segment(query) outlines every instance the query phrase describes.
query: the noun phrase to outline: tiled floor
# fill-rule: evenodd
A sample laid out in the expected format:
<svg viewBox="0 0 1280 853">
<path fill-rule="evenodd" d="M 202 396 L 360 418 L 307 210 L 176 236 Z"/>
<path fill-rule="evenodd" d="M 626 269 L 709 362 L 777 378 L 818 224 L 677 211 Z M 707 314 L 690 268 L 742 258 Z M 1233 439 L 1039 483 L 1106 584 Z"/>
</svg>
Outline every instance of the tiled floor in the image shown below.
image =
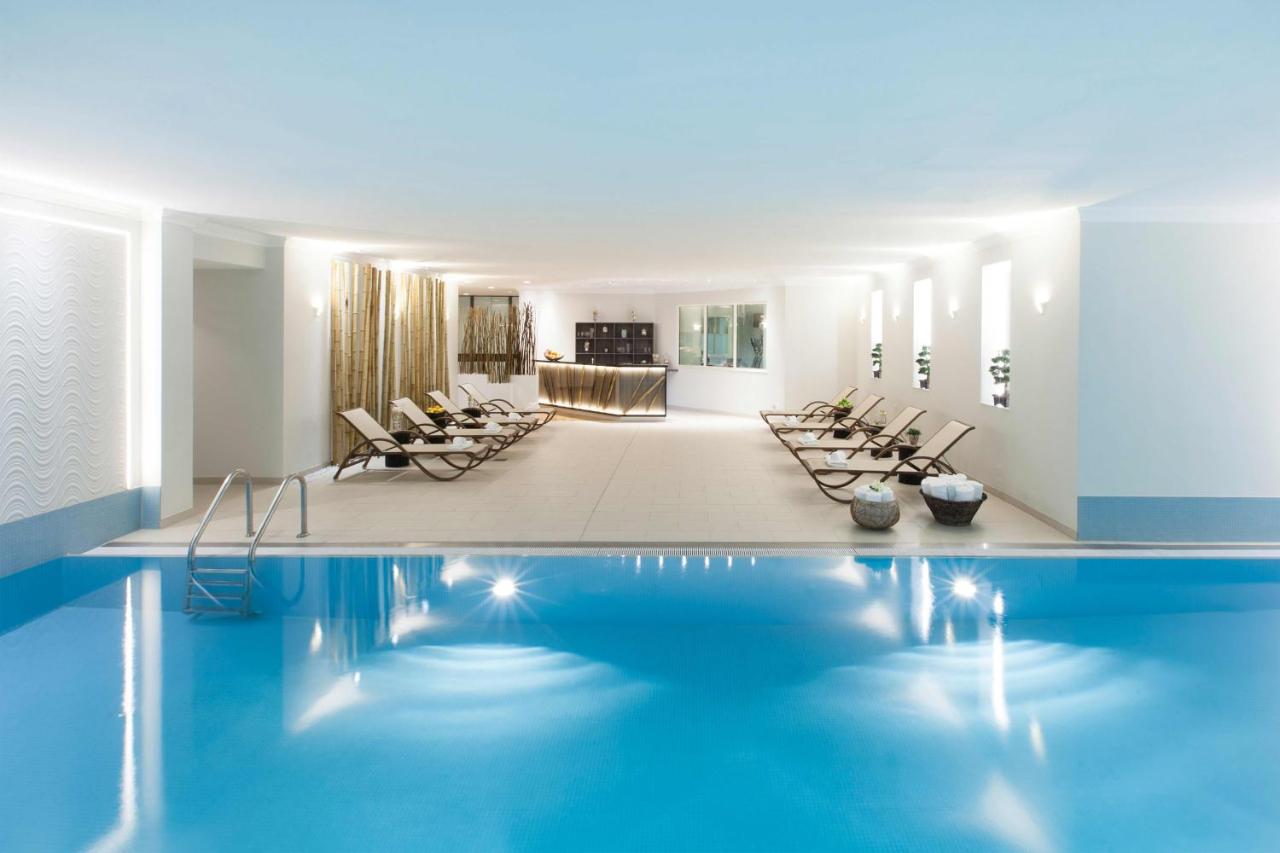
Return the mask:
<svg viewBox="0 0 1280 853">
<path fill-rule="evenodd" d="M 956 528 L 936 524 L 914 488 L 896 488 L 903 510 L 901 522 L 889 532 L 866 531 L 853 525 L 847 507 L 827 500 L 758 418 L 675 411 L 665 421 L 638 423 L 577 420 L 562 416 L 506 453 L 506 461 L 492 460 L 452 483 L 430 481 L 414 469 L 388 470 L 373 466 L 365 473 L 346 473 L 338 484 L 324 471 L 310 478 L 310 536 L 304 544 L 474 543 L 495 545 L 529 543 L 856 543 L 861 545 L 1008 544 L 1066 544 L 1067 536 L 999 499 L 988 499 L 972 526 Z M 204 540 L 212 545 L 244 542 L 242 502 L 234 494 L 225 501 Z M 198 520 L 198 512 L 162 529 L 137 531 L 118 542 L 186 544 Z M 266 541 L 296 544 L 297 498 L 291 494 L 274 523 Z M 203 511 L 216 486 L 198 486 L 196 505 Z M 259 516 L 269 501 L 271 489 L 260 489 L 254 499 Z"/>
</svg>

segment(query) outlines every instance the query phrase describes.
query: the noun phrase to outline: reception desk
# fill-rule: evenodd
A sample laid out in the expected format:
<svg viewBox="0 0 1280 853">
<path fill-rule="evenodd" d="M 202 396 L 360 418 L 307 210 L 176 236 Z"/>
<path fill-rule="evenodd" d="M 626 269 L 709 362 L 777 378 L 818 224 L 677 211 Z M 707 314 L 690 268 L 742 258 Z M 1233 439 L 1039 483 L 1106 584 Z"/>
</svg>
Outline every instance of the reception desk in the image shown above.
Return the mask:
<svg viewBox="0 0 1280 853">
<path fill-rule="evenodd" d="M 667 365 L 624 365 L 610 366 L 539 360 L 536 365 L 540 403 L 557 407 L 619 417 L 665 417 L 667 408 L 667 374 L 670 369 Z"/>
</svg>

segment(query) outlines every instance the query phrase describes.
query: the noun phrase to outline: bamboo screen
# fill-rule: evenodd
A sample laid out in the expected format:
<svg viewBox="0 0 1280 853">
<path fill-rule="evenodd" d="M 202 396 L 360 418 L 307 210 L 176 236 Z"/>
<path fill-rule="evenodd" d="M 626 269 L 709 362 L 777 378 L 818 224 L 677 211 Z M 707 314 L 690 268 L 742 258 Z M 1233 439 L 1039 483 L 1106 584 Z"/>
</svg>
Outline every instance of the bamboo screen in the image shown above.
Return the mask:
<svg viewBox="0 0 1280 853">
<path fill-rule="evenodd" d="M 391 271 L 343 260 L 331 262 L 331 400 L 334 413 L 360 407 L 384 424 L 390 422 L 390 400 L 404 395 L 422 402 L 430 390 L 444 390 L 447 384 L 445 289 L 441 279 L 409 273 L 394 275 Z M 344 458 L 359 440 L 353 429 L 335 414 L 331 434 L 331 462 Z"/>
</svg>

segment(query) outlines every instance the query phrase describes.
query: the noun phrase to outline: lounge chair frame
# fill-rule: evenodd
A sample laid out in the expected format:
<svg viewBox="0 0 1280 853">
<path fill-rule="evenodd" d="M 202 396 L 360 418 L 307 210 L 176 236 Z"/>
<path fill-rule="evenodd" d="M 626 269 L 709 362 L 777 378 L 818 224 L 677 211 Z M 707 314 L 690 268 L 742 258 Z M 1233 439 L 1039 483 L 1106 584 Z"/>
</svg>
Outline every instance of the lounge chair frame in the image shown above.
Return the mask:
<svg viewBox="0 0 1280 853">
<path fill-rule="evenodd" d="M 865 475 L 879 475 L 879 483 L 901 474 L 915 474 L 925 476 L 956 473 L 956 469 L 945 460 L 945 456 L 959 440 L 973 430 L 974 426 L 955 421 L 965 428 L 932 455 L 923 456 L 918 453 L 894 463 L 889 469 L 859 470 L 857 454 L 850 459 L 848 470 L 813 465 L 806 459 L 797 455 L 804 469 L 826 497 L 838 503 L 849 504 L 854 500 L 851 495 L 846 497 L 843 491 Z M 865 458 L 881 459 L 897 452 L 899 447 L 913 447 L 902 443 L 894 443 L 879 449 Z"/>
<path fill-rule="evenodd" d="M 499 450 L 491 447 L 479 454 L 473 451 L 473 447 L 451 451 L 447 447 L 440 452 L 431 454 L 453 469 L 452 473 L 435 472 L 425 467 L 417 458 L 420 454 L 416 454 L 403 444 L 392 437 L 387 438 L 381 437 L 370 438 L 345 412 L 336 412 L 336 416 L 343 418 L 363 438 L 351 450 L 338 466 L 332 480 L 337 481 L 345 469 L 359 465 L 365 471 L 373 459 L 393 453 L 402 453 L 423 474 L 436 481 L 450 481 L 456 479 L 481 464 Z M 462 455 L 467 456 L 467 461 L 461 465 L 448 457 Z"/>
</svg>

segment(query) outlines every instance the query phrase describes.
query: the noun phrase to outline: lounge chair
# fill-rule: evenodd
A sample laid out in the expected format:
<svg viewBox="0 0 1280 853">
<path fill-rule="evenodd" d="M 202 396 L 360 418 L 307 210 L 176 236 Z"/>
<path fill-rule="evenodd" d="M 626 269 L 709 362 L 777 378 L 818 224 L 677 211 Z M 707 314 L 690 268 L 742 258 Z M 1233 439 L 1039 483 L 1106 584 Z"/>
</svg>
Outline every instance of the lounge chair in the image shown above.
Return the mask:
<svg viewBox="0 0 1280 853">
<path fill-rule="evenodd" d="M 416 436 L 433 443 L 451 440 L 454 436 L 461 436 L 496 446 L 500 450 L 505 449 L 519 437 L 519 433 L 512 427 L 484 428 L 473 426 L 440 426 L 411 399 L 406 397 L 393 400 L 392 405 L 409 421 Z"/>
<path fill-rule="evenodd" d="M 464 391 L 475 405 L 488 415 L 515 415 L 532 418 L 538 422 L 534 428 L 539 428 L 554 419 L 557 409 L 539 407 L 533 408 L 519 408 L 509 401 L 501 398 L 489 398 L 484 395 L 471 383 L 462 383 L 458 386 Z"/>
<path fill-rule="evenodd" d="M 848 414 L 840 416 L 814 414 L 806 417 L 797 417 L 797 422 L 793 425 L 786 420 L 771 422 L 769 426 L 775 436 L 783 441 L 790 433 L 810 431 L 828 433 L 840 428 L 853 429 L 866 425 L 864 420 L 874 407 L 884 400 L 881 396 L 870 394 L 851 408 Z"/>
<path fill-rule="evenodd" d="M 425 475 L 433 479 L 444 481 L 455 479 L 478 465 L 497 452 L 495 446 L 474 442 L 465 448 L 449 443 L 440 444 L 418 443 L 404 444 L 396 440 L 363 407 L 337 413 L 360 435 L 362 440 L 355 445 L 338 467 L 334 475 L 335 482 L 346 468 L 359 464 L 366 470 L 371 459 L 394 453 L 402 454 Z M 447 472 L 432 471 L 423 465 L 423 458 L 436 458 L 453 470 Z"/>
<path fill-rule="evenodd" d="M 466 412 L 441 391 L 432 391 L 427 393 L 432 400 L 443 408 L 459 426 L 470 426 L 482 427 L 488 423 L 495 423 L 505 427 L 510 427 L 518 431 L 517 439 L 522 438 L 531 432 L 537 425 L 534 419 L 514 414 L 508 415 L 489 415 L 475 416 Z"/>
<path fill-rule="evenodd" d="M 910 457 L 900 460 L 895 458 L 898 445 L 891 444 L 872 453 L 867 451 L 852 454 L 844 466 L 832 466 L 825 460 L 826 452 L 813 450 L 821 455 L 813 458 L 805 457 L 803 451 L 796 453 L 802 464 L 824 495 L 834 501 L 848 504 L 853 498 L 841 491 L 865 475 L 878 477 L 881 482 L 901 473 L 928 475 L 955 473 L 955 469 L 942 458 L 965 435 L 975 427 L 952 419 L 940 429 Z"/>
<path fill-rule="evenodd" d="M 914 407 L 906 407 L 883 427 L 861 426 L 854 429 L 846 439 L 838 439 L 826 434 L 826 430 L 811 430 L 820 436 L 816 442 L 804 443 L 798 436 L 790 435 L 783 438 L 783 443 L 798 459 L 800 450 L 820 450 L 824 452 L 843 450 L 850 454 L 866 450 L 872 452 L 900 444 L 902 440 L 902 435 L 926 410 Z"/>
<path fill-rule="evenodd" d="M 829 401 L 817 400 L 806 404 L 798 410 L 762 410 L 758 413 L 767 424 L 774 418 L 784 418 L 791 415 L 801 417 L 813 414 L 830 414 L 841 400 L 850 399 L 857 391 L 856 386 L 847 386 Z"/>
</svg>

